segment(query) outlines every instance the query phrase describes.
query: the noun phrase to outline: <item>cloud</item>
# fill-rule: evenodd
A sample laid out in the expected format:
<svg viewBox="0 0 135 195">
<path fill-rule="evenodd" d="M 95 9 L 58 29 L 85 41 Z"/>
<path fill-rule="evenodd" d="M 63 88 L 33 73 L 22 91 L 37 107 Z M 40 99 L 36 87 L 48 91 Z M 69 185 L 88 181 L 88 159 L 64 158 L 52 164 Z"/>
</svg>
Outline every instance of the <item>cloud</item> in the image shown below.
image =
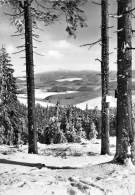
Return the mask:
<svg viewBox="0 0 135 195">
<path fill-rule="evenodd" d="M 63 40 L 51 41 L 50 40 L 49 47 L 50 48 L 52 48 L 57 50 L 68 51 L 78 51 L 78 47 L 80 49 L 79 47 L 68 41 L 64 39 Z"/>
<path fill-rule="evenodd" d="M 63 56 L 63 55 L 60 51 L 56 50 L 49 50 L 47 54 L 47 56 L 52 57 L 57 59 L 61 59 Z"/>
<path fill-rule="evenodd" d="M 7 45 L 6 47 L 7 53 L 12 54 L 15 50 L 14 46 L 12 45 Z"/>
<path fill-rule="evenodd" d="M 67 49 L 73 46 L 72 45 L 72 44 L 65 40 L 58 40 L 60 41 L 55 41 L 53 45 L 55 48 L 60 49 Z"/>
</svg>

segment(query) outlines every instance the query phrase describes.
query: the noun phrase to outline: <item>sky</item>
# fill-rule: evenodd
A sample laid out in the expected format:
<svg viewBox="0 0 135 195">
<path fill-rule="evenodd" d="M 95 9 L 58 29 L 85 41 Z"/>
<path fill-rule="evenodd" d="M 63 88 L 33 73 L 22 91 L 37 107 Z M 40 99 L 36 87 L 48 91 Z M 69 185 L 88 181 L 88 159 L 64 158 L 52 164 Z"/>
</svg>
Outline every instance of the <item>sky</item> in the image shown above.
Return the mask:
<svg viewBox="0 0 135 195">
<path fill-rule="evenodd" d="M 39 31 L 41 43 L 33 43 L 37 47 L 36 51 L 44 56 L 39 56 L 34 54 L 35 73 L 45 72 L 57 70 L 92 70 L 101 71 L 101 64 L 94 59 L 101 58 L 101 46 L 98 44 L 91 48 L 85 47 L 80 47 L 81 44 L 90 43 L 96 41 L 101 38 L 101 7 L 92 3 L 92 0 L 88 0 L 90 1 L 83 7 L 87 19 L 87 23 L 88 27 L 82 29 L 78 29 L 77 35 L 75 39 L 67 34 L 65 30 L 66 26 L 65 21 L 63 16 L 59 21 L 52 25 L 48 26 L 43 26 L 43 24 L 39 24 L 43 31 Z M 24 40 L 22 40 L 18 37 L 12 37 L 12 36 L 16 30 L 14 26 L 10 24 L 9 16 L 4 15 L 4 11 L 2 7 L 0 9 L 0 18 L 1 16 L 0 25 L 0 46 L 4 45 L 11 57 L 11 61 L 14 66 L 15 72 L 15 76 L 25 76 L 25 62 L 23 58 L 19 58 L 23 56 L 20 54 L 11 54 L 14 52 L 18 51 L 16 47 L 22 44 Z M 117 19 L 110 18 L 109 25 L 114 26 L 110 31 L 110 52 L 114 52 L 110 56 L 110 62 L 109 66 L 110 70 L 117 70 L 116 60 L 117 61 L 116 49 L 117 45 L 116 29 Z M 110 3 L 109 12 L 111 14 L 117 14 L 117 7 L 116 0 L 110 0 L 109 3 Z M 133 50 L 133 69 L 135 69 L 135 56 Z M 95 1 L 100 3 L 100 0 Z M 25 54 L 22 55 L 25 56 Z"/>
</svg>

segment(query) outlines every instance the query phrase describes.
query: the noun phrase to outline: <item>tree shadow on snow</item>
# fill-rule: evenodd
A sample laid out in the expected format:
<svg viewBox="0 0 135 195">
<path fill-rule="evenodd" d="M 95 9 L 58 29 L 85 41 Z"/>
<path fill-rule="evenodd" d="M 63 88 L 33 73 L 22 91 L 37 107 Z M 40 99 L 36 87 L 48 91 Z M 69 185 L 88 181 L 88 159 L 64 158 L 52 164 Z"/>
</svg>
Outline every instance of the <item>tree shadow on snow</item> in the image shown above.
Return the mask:
<svg viewBox="0 0 135 195">
<path fill-rule="evenodd" d="M 21 162 L 15 161 L 4 159 L 0 159 L 0 164 L 4 164 L 15 165 L 26 166 L 31 167 L 35 167 L 41 169 L 42 168 L 46 168 L 54 170 L 61 169 L 81 169 L 79 167 L 75 167 L 65 166 L 57 167 L 59 166 L 50 166 L 40 163 L 33 163 Z"/>
</svg>

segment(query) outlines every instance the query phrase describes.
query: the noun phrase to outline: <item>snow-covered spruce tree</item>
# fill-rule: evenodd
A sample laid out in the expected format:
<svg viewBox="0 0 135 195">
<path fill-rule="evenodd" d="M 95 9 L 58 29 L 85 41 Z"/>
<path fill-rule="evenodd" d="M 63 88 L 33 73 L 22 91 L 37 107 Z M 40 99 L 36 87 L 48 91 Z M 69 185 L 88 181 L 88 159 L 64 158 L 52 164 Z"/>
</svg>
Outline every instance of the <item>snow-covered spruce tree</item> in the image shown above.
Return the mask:
<svg viewBox="0 0 135 195">
<path fill-rule="evenodd" d="M 135 164 L 134 155 L 133 155 L 135 150 L 134 143 L 134 130 L 132 126 L 132 90 L 131 92 L 132 86 L 132 27 L 131 23 L 132 15 L 132 0 L 117 0 L 118 4 L 118 27 L 117 34 L 118 32 L 117 40 L 118 44 L 117 65 L 118 63 L 117 82 L 117 123 L 116 134 L 117 138 L 116 145 L 116 150 L 115 161 L 119 163 L 125 163 L 125 162 L 128 157 L 128 148 L 129 144 L 131 146 L 132 158 L 134 164 Z"/>
<path fill-rule="evenodd" d="M 18 131 L 20 122 L 17 109 L 17 103 L 18 105 L 17 97 L 17 93 L 16 80 L 13 74 L 14 71 L 12 67 L 13 66 L 10 62 L 10 58 L 4 47 L 2 47 L 2 49 L 0 51 L 0 97 L 1 101 L 0 110 L 0 128 L 3 129 L 2 133 L 0 136 L 4 138 L 1 138 L 1 142 L 5 143 L 6 144 L 17 144 L 18 138 Z"/>
<path fill-rule="evenodd" d="M 14 69 L 13 71 L 13 66 L 10 62 L 10 58 L 4 47 L 2 47 L 2 49 L 0 51 L 0 65 L 1 79 L 0 77 L 1 81 L 1 87 L 0 85 L 1 94 L 1 100 L 3 105 L 7 105 L 8 103 L 8 105 L 14 103 L 16 103 L 17 99 L 17 92 L 16 79 L 13 75 Z"/>
</svg>

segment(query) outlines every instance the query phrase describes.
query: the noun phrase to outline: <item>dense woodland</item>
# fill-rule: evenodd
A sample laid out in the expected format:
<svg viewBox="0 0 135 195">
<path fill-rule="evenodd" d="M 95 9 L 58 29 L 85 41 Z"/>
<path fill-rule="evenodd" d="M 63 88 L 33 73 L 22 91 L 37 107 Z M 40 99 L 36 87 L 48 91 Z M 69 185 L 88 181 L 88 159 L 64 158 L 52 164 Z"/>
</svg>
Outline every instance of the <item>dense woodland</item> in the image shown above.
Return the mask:
<svg viewBox="0 0 135 195">
<path fill-rule="evenodd" d="M 90 140 L 101 137 L 101 114 L 99 110 L 86 110 L 84 111 L 73 106 L 61 107 L 57 104 L 56 107 L 50 107 L 46 108 L 39 106 L 41 105 L 36 105 L 35 111 L 36 117 L 36 129 L 38 136 L 37 140 L 41 143 L 49 144 L 53 143 L 76 142 L 81 142 L 83 139 Z M 16 145 L 24 143 L 24 144 L 28 143 L 27 117 L 27 107 L 24 105 L 17 102 L 18 107 L 16 108 L 19 115 L 17 115 L 18 120 L 15 125 L 17 126 L 17 130 L 15 130 L 13 125 L 13 132 L 16 134 L 12 137 L 10 137 L 10 133 L 11 123 L 9 123 L 5 117 L 3 120 L 4 124 L 1 124 L 1 144 L 16 144 Z M 110 113 L 110 135 L 116 135 L 116 109 L 112 109 Z M 3 135 L 7 135 L 6 137 Z"/>
</svg>

